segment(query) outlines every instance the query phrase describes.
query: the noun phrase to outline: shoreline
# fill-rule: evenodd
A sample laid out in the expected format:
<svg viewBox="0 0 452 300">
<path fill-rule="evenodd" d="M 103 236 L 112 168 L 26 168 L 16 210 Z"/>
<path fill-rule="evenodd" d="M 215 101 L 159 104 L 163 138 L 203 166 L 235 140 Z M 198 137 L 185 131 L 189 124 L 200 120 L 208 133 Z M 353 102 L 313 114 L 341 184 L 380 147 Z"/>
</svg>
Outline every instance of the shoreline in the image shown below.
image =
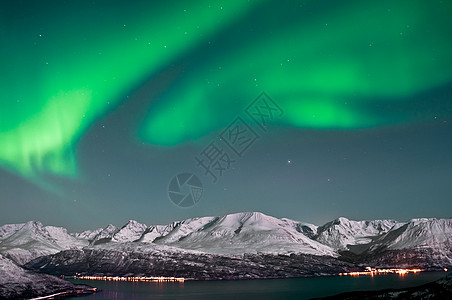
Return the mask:
<svg viewBox="0 0 452 300">
<path fill-rule="evenodd" d="M 56 293 L 49 295 L 32 298 L 30 300 L 54 299 L 61 299 L 71 297 L 76 297 L 90 295 L 100 291 L 99 289 L 94 287 L 89 287 L 91 288 L 86 288 L 82 290 L 74 290 Z"/>
<path fill-rule="evenodd" d="M 410 269 L 410 271 L 401 273 L 393 272 L 383 272 L 374 275 L 368 274 L 364 274 L 364 272 L 351 272 L 347 275 L 343 273 L 333 274 L 327 274 L 306 276 L 286 277 L 265 277 L 255 278 L 215 279 L 180 278 L 177 279 L 184 279 L 179 281 L 173 280 L 147 280 L 131 279 L 133 278 L 147 278 L 143 276 L 136 277 L 131 275 L 129 280 L 127 276 L 90 276 L 86 275 L 82 276 L 65 276 L 66 281 L 67 280 L 101 281 L 139 282 L 160 283 L 166 283 L 164 282 L 173 283 L 196 282 L 234 281 L 240 281 L 263 280 L 280 280 L 287 279 L 310 278 L 339 277 L 350 277 L 369 276 L 375 276 L 396 275 L 401 277 L 407 275 L 414 275 L 422 273 L 435 273 L 444 272 L 444 277 L 452 273 L 450 270 L 446 271 L 440 270 L 430 270 Z M 174 277 L 164 277 L 169 279 Z M 116 280 L 112 278 L 121 278 Z M 396 270 L 403 270 L 401 269 L 393 269 Z M 361 273 L 356 275 L 355 273 Z M 159 276 L 154 278 L 160 278 Z"/>
</svg>

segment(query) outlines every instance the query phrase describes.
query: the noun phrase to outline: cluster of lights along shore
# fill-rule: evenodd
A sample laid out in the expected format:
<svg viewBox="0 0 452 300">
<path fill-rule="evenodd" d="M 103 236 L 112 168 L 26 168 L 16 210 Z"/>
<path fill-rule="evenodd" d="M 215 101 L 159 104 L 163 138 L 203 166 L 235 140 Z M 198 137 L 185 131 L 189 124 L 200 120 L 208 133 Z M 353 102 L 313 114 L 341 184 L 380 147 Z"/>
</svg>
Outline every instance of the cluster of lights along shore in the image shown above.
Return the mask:
<svg viewBox="0 0 452 300">
<path fill-rule="evenodd" d="M 397 274 L 401 276 L 402 276 L 408 273 L 418 273 L 424 271 L 421 269 L 416 268 L 410 269 L 395 268 L 389 269 L 381 269 L 369 267 L 366 267 L 366 271 L 360 271 L 345 273 L 339 273 L 340 276 L 350 276 L 371 275 L 371 276 L 378 275 Z M 447 268 L 444 268 L 444 271 L 447 272 Z"/>
<path fill-rule="evenodd" d="M 80 275 L 78 274 L 74 276 L 74 279 L 91 280 L 116 281 L 148 282 L 183 282 L 187 279 L 180 277 L 165 277 L 161 276 L 157 277 L 153 276 L 128 277 L 112 276 L 94 276 Z M 340 276 L 349 276 L 372 275 L 370 276 L 378 275 L 397 274 L 402 276 L 408 273 L 419 273 L 424 270 L 416 268 L 410 269 L 395 268 L 389 269 L 383 269 L 368 267 L 366 267 L 366 271 L 360 271 L 345 273 L 339 273 Z M 442 269 L 446 272 L 449 270 L 446 268 Z"/>
<path fill-rule="evenodd" d="M 73 279 L 92 280 L 114 281 L 122 281 L 143 282 L 184 282 L 186 278 L 176 277 L 161 277 L 163 276 L 157 277 L 152 276 L 148 277 L 147 276 L 135 277 L 131 277 L 109 276 L 93 276 L 75 275 Z"/>
</svg>

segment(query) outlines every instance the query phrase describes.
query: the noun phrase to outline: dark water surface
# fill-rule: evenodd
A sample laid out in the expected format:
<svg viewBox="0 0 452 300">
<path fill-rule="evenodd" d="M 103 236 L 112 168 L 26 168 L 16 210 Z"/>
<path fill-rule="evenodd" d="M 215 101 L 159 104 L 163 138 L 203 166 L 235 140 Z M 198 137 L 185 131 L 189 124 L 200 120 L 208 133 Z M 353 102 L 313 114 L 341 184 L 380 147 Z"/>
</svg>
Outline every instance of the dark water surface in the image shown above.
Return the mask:
<svg viewBox="0 0 452 300">
<path fill-rule="evenodd" d="M 343 276 L 285 279 L 249 280 L 231 281 L 188 281 L 181 283 L 112 282 L 84 280 L 71 280 L 72 282 L 86 284 L 103 290 L 101 292 L 82 298 L 70 298 L 79 300 L 104 299 L 128 299 L 132 300 L 151 299 L 211 299 L 215 300 L 224 299 L 309 299 L 315 297 L 322 297 L 350 291 L 365 290 L 377 290 L 391 288 L 404 288 L 424 284 L 446 276 L 446 272 L 423 272 L 416 274 L 408 274 L 404 276 L 395 275 L 363 276 L 355 277 Z"/>
</svg>

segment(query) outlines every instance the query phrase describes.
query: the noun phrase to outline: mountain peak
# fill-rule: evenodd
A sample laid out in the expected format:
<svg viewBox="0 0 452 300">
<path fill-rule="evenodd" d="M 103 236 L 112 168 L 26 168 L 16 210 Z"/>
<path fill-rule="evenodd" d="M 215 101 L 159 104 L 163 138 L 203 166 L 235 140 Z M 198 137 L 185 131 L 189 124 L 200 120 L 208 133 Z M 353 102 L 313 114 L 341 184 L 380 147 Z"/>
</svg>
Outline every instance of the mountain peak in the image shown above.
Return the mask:
<svg viewBox="0 0 452 300">
<path fill-rule="evenodd" d="M 130 220 L 122 227 L 134 225 L 140 224 L 142 224 L 134 220 Z"/>
<path fill-rule="evenodd" d="M 392 229 L 379 239 L 375 241 L 372 247 L 383 246 L 391 250 L 411 249 L 416 248 L 444 249 L 446 245 L 450 245 L 450 237 L 452 237 L 452 219 L 420 218 L 414 219 L 402 226 L 394 226 Z"/>
<path fill-rule="evenodd" d="M 344 217 L 340 217 L 320 227 L 319 227 L 317 235 L 314 239 L 335 249 L 347 250 L 349 245 L 353 245 L 366 244 L 372 241 L 372 237 L 378 236 L 389 231 L 395 225 L 399 223 L 397 221 L 391 220 L 356 221 L 350 220 Z"/>
<path fill-rule="evenodd" d="M 268 253 L 274 254 L 289 253 L 301 253 L 322 256 L 337 256 L 339 250 L 362 251 L 377 249 L 386 249 L 390 250 L 426 248 L 433 249 L 451 261 L 449 247 L 452 234 L 452 219 L 421 218 L 414 219 L 407 223 L 400 223 L 390 220 L 354 221 L 344 217 L 340 217 L 320 227 L 310 224 L 283 218 L 279 219 L 259 212 L 241 212 L 222 216 L 190 218 L 165 225 L 147 226 L 131 219 L 119 229 L 111 224 L 102 229 L 69 235 L 64 227 L 44 226 L 40 222 L 32 221 L 22 224 L 8 224 L 0 227 L 0 243 L 9 249 L 8 255 L 18 262 L 23 263 L 39 255 L 48 255 L 64 249 L 81 248 L 90 245 L 100 249 L 105 244 L 114 249 L 132 249 L 136 247 L 141 249 L 168 246 L 185 250 L 196 250 L 206 253 L 219 254 Z"/>
<path fill-rule="evenodd" d="M 226 217 L 234 217 L 242 219 L 256 218 L 269 217 L 271 217 L 260 212 L 240 212 L 238 213 L 234 213 L 226 215 Z"/>
<path fill-rule="evenodd" d="M 340 217 L 338 218 L 334 221 L 338 221 L 336 222 L 340 224 L 345 224 L 350 222 L 352 220 L 347 219 L 349 218 L 344 217 Z"/>
<path fill-rule="evenodd" d="M 414 218 L 410 220 L 410 223 L 422 223 L 434 221 L 438 221 L 438 219 L 434 218 Z"/>
<path fill-rule="evenodd" d="M 259 212 L 243 212 L 239 213 L 229 214 L 219 218 L 219 224 L 224 227 L 232 228 L 237 227 L 241 227 L 246 224 L 251 226 L 252 224 L 262 226 L 268 226 L 272 227 L 274 225 L 270 225 L 282 221 L 274 217 L 269 216 Z"/>
<path fill-rule="evenodd" d="M 139 239 L 144 232 L 146 231 L 147 227 L 145 224 L 142 224 L 134 220 L 129 220 L 123 227 L 116 232 L 114 234 L 112 238 L 116 241 L 119 242 L 131 242 Z"/>
<path fill-rule="evenodd" d="M 99 232 L 95 235 L 91 242 L 93 244 L 104 243 L 102 242 L 110 241 L 113 235 L 118 231 L 117 227 L 111 224 L 110 224 L 104 228 Z"/>
<path fill-rule="evenodd" d="M 111 224 L 108 225 L 102 230 L 106 231 L 110 231 L 118 229 L 115 227 L 117 226 L 115 226 Z"/>
<path fill-rule="evenodd" d="M 34 228 L 40 228 L 44 227 L 42 223 L 38 221 L 29 221 L 25 223 L 23 227 L 25 230 L 25 228 L 29 229 Z"/>
<path fill-rule="evenodd" d="M 304 234 L 302 229 L 296 221 L 291 221 L 287 219 L 280 219 L 257 212 L 243 212 L 241 213 L 234 213 L 219 217 L 207 217 L 195 219 L 191 219 L 184 221 L 167 234 L 154 240 L 154 243 L 172 246 L 183 249 L 204 251 L 210 253 L 232 254 L 264 252 L 265 253 L 286 253 L 290 252 L 303 253 L 322 256 L 323 255 L 335 256 L 338 254 L 334 250 L 311 239 Z"/>
</svg>

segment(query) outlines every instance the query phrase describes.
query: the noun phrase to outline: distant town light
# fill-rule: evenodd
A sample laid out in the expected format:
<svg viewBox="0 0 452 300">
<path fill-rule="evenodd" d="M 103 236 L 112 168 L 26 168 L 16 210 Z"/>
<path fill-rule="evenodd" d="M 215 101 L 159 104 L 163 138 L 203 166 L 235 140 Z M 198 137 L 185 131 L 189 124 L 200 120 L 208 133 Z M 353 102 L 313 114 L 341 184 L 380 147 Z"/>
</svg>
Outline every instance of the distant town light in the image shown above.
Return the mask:
<svg viewBox="0 0 452 300">
<path fill-rule="evenodd" d="M 156 277 L 152 276 L 148 277 L 144 276 L 138 277 L 130 277 L 108 276 L 85 276 L 75 275 L 73 279 L 92 280 L 114 281 L 131 281 L 135 282 L 139 281 L 144 282 L 184 282 L 186 278 L 176 277 L 162 277 L 164 276 Z"/>
<path fill-rule="evenodd" d="M 339 273 L 340 276 L 352 276 L 369 275 L 373 276 L 376 275 L 397 274 L 401 276 L 403 276 L 408 273 L 417 273 L 423 271 L 420 269 L 380 269 L 368 267 L 365 267 L 366 271 L 360 271 L 345 273 Z"/>
</svg>

